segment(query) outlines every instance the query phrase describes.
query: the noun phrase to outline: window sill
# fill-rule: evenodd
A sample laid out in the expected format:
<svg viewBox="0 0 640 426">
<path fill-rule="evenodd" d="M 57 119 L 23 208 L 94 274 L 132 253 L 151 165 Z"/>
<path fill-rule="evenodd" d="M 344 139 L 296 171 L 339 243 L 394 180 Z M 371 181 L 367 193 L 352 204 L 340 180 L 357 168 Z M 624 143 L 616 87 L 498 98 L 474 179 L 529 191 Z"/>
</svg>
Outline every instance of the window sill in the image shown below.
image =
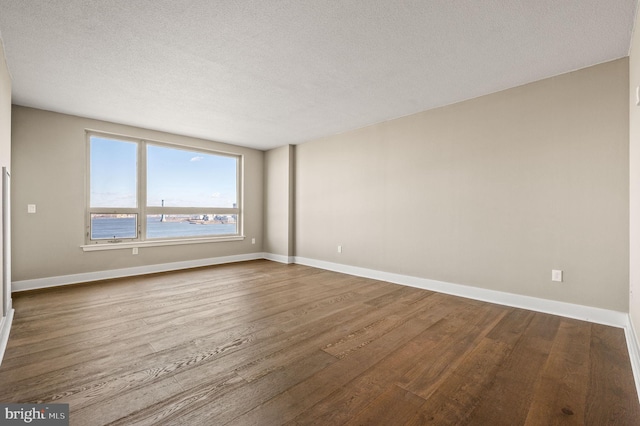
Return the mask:
<svg viewBox="0 0 640 426">
<path fill-rule="evenodd" d="M 223 237 L 199 238 L 167 240 L 138 241 L 118 243 L 105 243 L 84 245 L 80 246 L 83 251 L 96 251 L 113 250 L 134 248 L 155 247 L 163 246 L 184 245 L 233 241 L 241 241 L 245 239 L 245 236 L 225 236 Z"/>
</svg>

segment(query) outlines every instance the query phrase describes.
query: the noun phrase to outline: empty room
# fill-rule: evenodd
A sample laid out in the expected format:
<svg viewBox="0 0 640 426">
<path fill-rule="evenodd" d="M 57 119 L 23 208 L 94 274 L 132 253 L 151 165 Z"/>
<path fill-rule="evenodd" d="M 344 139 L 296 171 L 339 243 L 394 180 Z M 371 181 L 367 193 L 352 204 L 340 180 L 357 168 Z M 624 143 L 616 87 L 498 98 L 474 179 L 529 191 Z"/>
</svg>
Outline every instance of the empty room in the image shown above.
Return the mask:
<svg viewBox="0 0 640 426">
<path fill-rule="evenodd" d="M 0 0 L 0 241 L 0 424 L 103 425 L 640 425 L 640 27 L 637 0 L 437 1 L 178 1 Z"/>
</svg>

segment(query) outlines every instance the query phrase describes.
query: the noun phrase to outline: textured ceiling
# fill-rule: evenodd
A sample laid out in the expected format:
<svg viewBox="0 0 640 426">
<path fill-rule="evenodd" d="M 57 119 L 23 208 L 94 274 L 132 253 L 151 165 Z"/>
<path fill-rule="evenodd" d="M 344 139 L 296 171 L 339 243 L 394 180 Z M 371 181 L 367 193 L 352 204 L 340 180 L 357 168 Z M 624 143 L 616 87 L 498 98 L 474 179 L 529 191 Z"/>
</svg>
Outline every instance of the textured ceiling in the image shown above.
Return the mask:
<svg viewBox="0 0 640 426">
<path fill-rule="evenodd" d="M 17 104 L 264 149 L 291 143 L 295 144 L 486 94 L 628 55 L 637 0 L 411 0 L 346 0 L 342 1 L 292 0 L 191 0 L 0 0 L 0 28 L 13 81 L 13 101 Z"/>
</svg>

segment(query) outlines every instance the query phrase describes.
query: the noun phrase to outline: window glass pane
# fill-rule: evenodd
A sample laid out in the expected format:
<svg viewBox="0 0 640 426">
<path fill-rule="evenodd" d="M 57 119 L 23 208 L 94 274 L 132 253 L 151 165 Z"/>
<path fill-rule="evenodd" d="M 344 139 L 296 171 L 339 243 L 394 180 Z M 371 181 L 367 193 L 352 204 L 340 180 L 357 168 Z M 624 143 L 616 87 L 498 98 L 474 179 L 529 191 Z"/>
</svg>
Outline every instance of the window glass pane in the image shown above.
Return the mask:
<svg viewBox="0 0 640 426">
<path fill-rule="evenodd" d="M 135 208 L 137 204 L 137 143 L 122 141 L 95 136 L 90 136 L 90 207 L 118 207 Z"/>
<path fill-rule="evenodd" d="M 104 239 L 123 239 L 136 238 L 137 234 L 137 214 L 91 214 L 91 240 Z"/>
<path fill-rule="evenodd" d="M 220 215 L 203 213 L 192 215 L 147 215 L 147 239 L 160 238 L 194 237 L 225 235 L 230 235 L 237 234 L 237 230 L 236 215 Z"/>
<path fill-rule="evenodd" d="M 155 207 L 163 206 L 170 207 L 237 207 L 237 172 L 238 158 L 164 147 L 153 145 L 147 145 L 147 205 Z"/>
</svg>

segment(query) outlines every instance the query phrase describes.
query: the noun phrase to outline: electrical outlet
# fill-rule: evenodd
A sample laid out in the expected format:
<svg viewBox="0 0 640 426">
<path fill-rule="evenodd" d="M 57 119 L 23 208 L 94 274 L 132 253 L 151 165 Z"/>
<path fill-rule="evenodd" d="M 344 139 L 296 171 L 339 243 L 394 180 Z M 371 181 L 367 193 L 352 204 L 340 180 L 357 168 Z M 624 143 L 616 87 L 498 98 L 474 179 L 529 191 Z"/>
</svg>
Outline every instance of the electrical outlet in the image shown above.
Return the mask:
<svg viewBox="0 0 640 426">
<path fill-rule="evenodd" d="M 132 255 L 138 255 L 138 247 L 133 247 L 132 250 Z"/>
<path fill-rule="evenodd" d="M 337 246 L 337 251 L 338 253 L 342 253 L 342 246 L 340 245 Z"/>
<path fill-rule="evenodd" d="M 27 208 L 27 212 L 31 214 L 37 213 L 36 212 L 36 205 L 34 204 L 28 204 Z"/>
<path fill-rule="evenodd" d="M 563 280 L 563 271 L 561 270 L 552 270 L 552 275 L 551 280 L 555 282 L 562 282 Z"/>
<path fill-rule="evenodd" d="M 251 244 L 255 244 L 255 240 L 256 242 L 255 238 L 252 238 L 251 240 Z"/>
</svg>

